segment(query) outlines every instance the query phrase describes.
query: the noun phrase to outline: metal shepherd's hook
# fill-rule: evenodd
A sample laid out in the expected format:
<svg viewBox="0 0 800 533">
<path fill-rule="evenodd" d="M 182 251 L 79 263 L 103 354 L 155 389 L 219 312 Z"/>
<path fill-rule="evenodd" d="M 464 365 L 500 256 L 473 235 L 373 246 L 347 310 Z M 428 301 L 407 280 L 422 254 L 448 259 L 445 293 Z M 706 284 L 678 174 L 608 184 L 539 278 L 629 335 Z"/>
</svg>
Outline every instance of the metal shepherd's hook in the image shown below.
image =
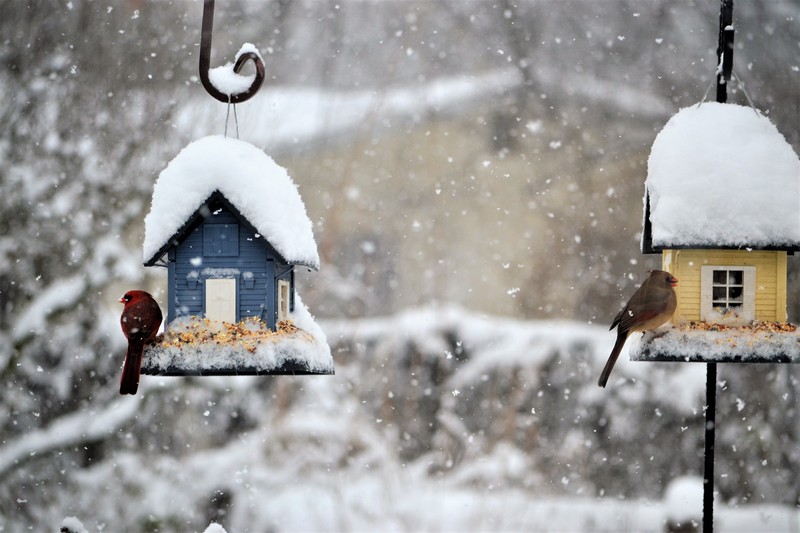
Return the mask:
<svg viewBox="0 0 800 533">
<path fill-rule="evenodd" d="M 203 13 L 199 63 L 199 73 L 202 84 L 208 93 L 216 99 L 224 103 L 235 104 L 243 102 L 249 99 L 257 93 L 265 77 L 265 68 L 262 60 L 257 53 L 249 51 L 240 54 L 233 68 L 234 73 L 238 74 L 246 61 L 252 60 L 256 69 L 255 78 L 249 88 L 241 92 L 230 95 L 222 92 L 212 84 L 209 78 L 211 45 L 213 28 L 214 0 L 205 0 Z"/>
</svg>

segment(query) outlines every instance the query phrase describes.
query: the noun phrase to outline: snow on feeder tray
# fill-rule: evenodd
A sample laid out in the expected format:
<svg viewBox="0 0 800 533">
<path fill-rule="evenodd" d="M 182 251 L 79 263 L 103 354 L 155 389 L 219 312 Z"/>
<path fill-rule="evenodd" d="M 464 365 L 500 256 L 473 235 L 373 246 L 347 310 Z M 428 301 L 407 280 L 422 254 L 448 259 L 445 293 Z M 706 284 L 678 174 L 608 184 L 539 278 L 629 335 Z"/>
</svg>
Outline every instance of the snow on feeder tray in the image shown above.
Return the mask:
<svg viewBox="0 0 800 533">
<path fill-rule="evenodd" d="M 644 209 L 643 253 L 662 253 L 662 267 L 681 281 L 676 289 L 678 305 L 672 321 L 675 326 L 665 333 L 645 335 L 630 351 L 630 359 L 648 361 L 763 362 L 800 362 L 800 339 L 793 325 L 786 324 L 787 256 L 800 249 L 800 160 L 770 120 L 751 107 L 711 102 L 683 109 L 671 118 L 655 139 L 648 162 Z"/>
<path fill-rule="evenodd" d="M 154 187 L 151 209 L 145 220 L 144 265 L 167 267 L 167 309 L 164 334 L 144 350 L 141 374 L 160 375 L 225 375 L 334 374 L 333 359 L 324 334 L 305 307 L 295 289 L 295 266 L 318 271 L 319 259 L 311 224 L 298 190 L 288 174 L 265 153 L 244 141 L 212 135 L 190 143 L 161 172 Z"/>
</svg>

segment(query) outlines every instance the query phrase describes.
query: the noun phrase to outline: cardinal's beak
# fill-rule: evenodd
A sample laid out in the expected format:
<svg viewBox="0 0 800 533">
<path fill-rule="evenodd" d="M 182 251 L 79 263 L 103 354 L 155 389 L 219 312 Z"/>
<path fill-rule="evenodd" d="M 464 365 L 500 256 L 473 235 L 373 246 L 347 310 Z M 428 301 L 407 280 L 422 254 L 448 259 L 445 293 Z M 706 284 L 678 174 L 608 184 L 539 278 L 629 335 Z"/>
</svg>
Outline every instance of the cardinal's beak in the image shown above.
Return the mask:
<svg viewBox="0 0 800 533">
<path fill-rule="evenodd" d="M 677 286 L 678 282 L 678 279 L 674 277 L 671 277 L 670 280 L 670 282 L 673 287 Z"/>
<path fill-rule="evenodd" d="M 123 304 L 127 303 L 124 297 L 125 296 L 121 297 L 118 301 L 118 302 Z"/>
</svg>

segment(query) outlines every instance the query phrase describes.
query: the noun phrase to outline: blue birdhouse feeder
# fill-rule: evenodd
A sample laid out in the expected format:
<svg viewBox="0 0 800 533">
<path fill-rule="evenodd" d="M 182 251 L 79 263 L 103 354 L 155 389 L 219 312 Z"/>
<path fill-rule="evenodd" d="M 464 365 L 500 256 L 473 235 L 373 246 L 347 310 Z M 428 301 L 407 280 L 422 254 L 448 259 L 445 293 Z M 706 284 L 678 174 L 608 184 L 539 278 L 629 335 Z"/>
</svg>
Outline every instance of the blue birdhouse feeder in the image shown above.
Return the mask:
<svg viewBox="0 0 800 533">
<path fill-rule="evenodd" d="M 333 360 L 324 334 L 305 307 L 295 289 L 295 267 L 319 270 L 319 258 L 310 221 L 299 193 L 289 174 L 263 151 L 241 140 L 211 135 L 188 144 L 166 167 L 155 182 L 150 213 L 145 217 L 144 265 L 167 267 L 167 303 L 165 331 L 143 354 L 140 373 L 155 375 L 217 375 L 334 374 Z M 235 63 L 209 70 L 214 4 L 213 0 L 204 2 L 199 61 L 200 81 L 212 97 L 231 106 L 243 102 L 255 95 L 264 79 L 264 63 L 256 47 L 246 43 L 237 54 Z M 254 62 L 255 76 L 239 75 L 246 61 Z"/>
<path fill-rule="evenodd" d="M 298 190 L 286 171 L 262 151 L 243 141 L 213 135 L 190 143 L 162 171 L 154 187 L 151 210 L 145 219 L 144 266 L 161 266 L 167 269 L 167 307 L 164 340 L 146 352 L 142 373 L 169 375 L 305 373 L 333 373 L 333 366 L 326 340 L 295 292 L 295 267 L 319 270 L 319 258 L 310 222 Z"/>
</svg>

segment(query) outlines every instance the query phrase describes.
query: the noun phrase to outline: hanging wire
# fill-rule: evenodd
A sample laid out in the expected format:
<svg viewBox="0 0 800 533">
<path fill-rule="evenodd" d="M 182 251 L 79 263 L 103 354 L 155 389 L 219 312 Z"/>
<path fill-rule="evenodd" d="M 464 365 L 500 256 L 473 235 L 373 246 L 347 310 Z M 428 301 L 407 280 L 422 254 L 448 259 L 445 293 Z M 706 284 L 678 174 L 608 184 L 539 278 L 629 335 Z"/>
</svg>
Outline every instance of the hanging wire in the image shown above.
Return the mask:
<svg viewBox="0 0 800 533">
<path fill-rule="evenodd" d="M 737 87 L 742 90 L 750 107 L 760 116 L 760 114 L 749 94 L 746 89 L 745 84 L 735 71 L 731 69 L 731 78 L 737 82 Z M 701 100 L 696 107 L 698 107 L 705 102 L 711 89 L 716 84 L 716 79 L 712 78 Z M 716 72 L 719 73 L 722 67 L 721 61 Z"/>
<path fill-rule="evenodd" d="M 698 103 L 696 107 L 698 107 L 705 102 L 710 91 L 712 87 L 714 87 L 716 83 L 716 78 L 712 77 L 711 81 L 703 95 L 702 99 Z"/>
<path fill-rule="evenodd" d="M 226 113 L 224 133 L 225 137 L 227 137 L 228 126 L 231 108 L 233 109 L 234 121 L 235 128 L 236 132 L 236 139 L 240 138 L 239 134 L 239 130 L 238 117 L 236 109 L 236 104 L 231 104 L 233 103 L 228 102 Z"/>
<path fill-rule="evenodd" d="M 720 76 L 723 72 L 723 58 L 721 57 L 718 62 L 717 67 L 713 76 L 702 98 L 696 107 L 698 107 L 705 102 L 710 91 L 712 87 L 713 87 L 720 82 Z"/>
<path fill-rule="evenodd" d="M 230 112 L 231 103 L 229 101 L 228 104 L 226 108 L 226 115 L 225 120 L 224 135 L 226 139 L 228 135 L 228 127 Z"/>
<path fill-rule="evenodd" d="M 738 87 L 740 87 L 746 98 L 750 106 L 756 113 L 756 114 L 760 116 L 760 114 L 754 104 L 750 96 L 745 87 L 744 83 L 741 79 L 736 73 L 735 71 L 732 71 L 732 77 L 737 81 Z"/>
</svg>

